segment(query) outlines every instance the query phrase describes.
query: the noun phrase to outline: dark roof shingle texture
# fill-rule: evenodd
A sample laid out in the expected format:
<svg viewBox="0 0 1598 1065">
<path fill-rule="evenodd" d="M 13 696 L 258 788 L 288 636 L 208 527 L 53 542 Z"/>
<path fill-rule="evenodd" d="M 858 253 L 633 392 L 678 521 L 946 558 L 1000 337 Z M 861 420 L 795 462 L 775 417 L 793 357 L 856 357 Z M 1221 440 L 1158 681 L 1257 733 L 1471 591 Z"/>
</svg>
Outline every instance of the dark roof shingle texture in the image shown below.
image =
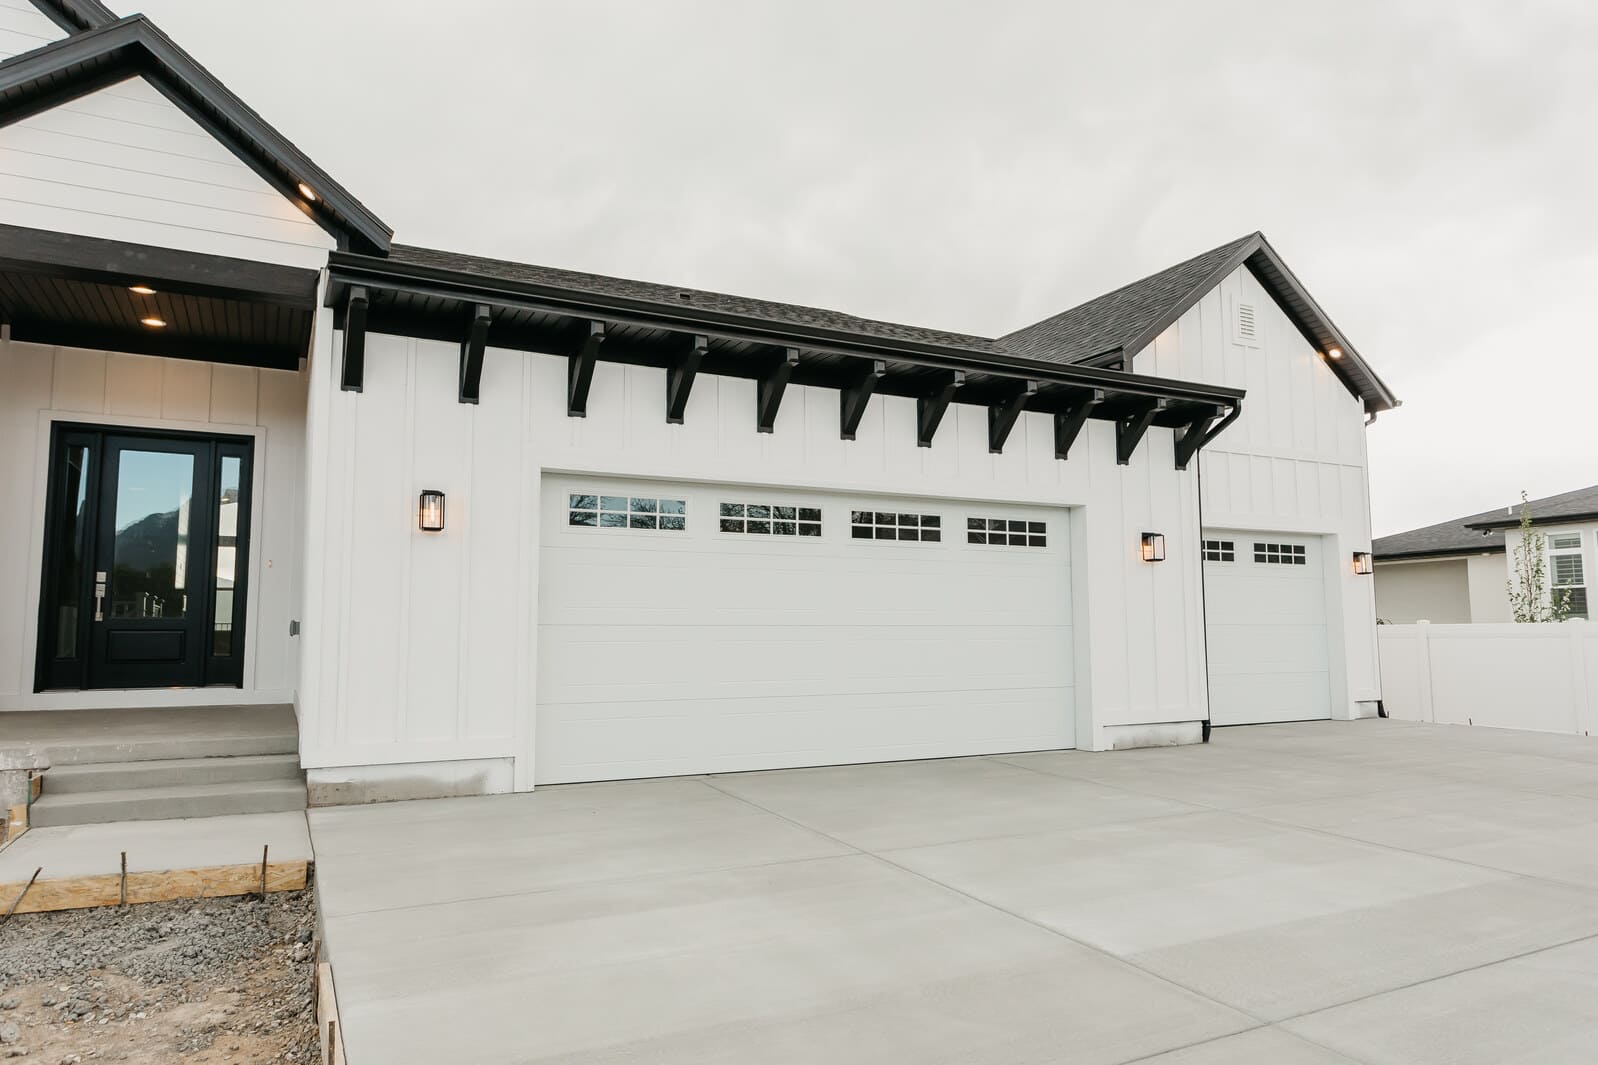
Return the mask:
<svg viewBox="0 0 1598 1065">
<path fill-rule="evenodd" d="M 1191 295 L 1194 290 L 1259 234 L 1248 235 L 1000 338 L 999 342 L 1018 355 L 1065 363 L 1079 362 L 1127 346 L 1149 330 L 1172 308 Z"/>
<path fill-rule="evenodd" d="M 867 337 L 905 341 L 990 353 L 1003 353 L 1008 349 L 989 338 L 868 319 L 836 311 L 600 275 L 397 244 L 390 250 L 389 261 L 527 284 L 545 285 L 598 295 L 619 297 L 756 318 L 781 324 L 835 330 Z"/>
<path fill-rule="evenodd" d="M 1377 559 L 1501 551 L 1505 549 L 1504 528 L 1519 523 L 1521 505 L 1517 502 L 1511 505 L 1428 526 L 1377 538 L 1373 542 L 1373 553 Z M 1547 524 L 1565 518 L 1598 513 L 1598 485 L 1530 501 L 1529 505 L 1533 522 Z M 1479 528 L 1485 524 L 1499 526 L 1491 529 Z"/>
</svg>

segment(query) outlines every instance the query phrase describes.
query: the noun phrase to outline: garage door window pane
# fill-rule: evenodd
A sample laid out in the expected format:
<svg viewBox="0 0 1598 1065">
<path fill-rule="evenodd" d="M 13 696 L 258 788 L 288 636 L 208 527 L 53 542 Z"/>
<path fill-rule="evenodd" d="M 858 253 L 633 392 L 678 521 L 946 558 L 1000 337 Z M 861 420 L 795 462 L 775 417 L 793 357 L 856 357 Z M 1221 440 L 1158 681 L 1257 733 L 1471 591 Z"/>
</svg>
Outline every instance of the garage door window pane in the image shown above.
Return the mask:
<svg viewBox="0 0 1598 1065">
<path fill-rule="evenodd" d="M 1206 539 L 1203 543 L 1202 556 L 1204 561 L 1221 562 L 1231 562 L 1235 560 L 1235 542 L 1230 540 Z"/>
<path fill-rule="evenodd" d="M 684 531 L 686 527 L 686 501 L 678 499 L 662 499 L 654 497 L 624 497 L 577 493 L 568 495 L 568 525 L 579 527 L 626 528 L 641 530 L 657 530 Z"/>
<path fill-rule="evenodd" d="M 939 526 L 942 519 L 938 516 L 913 513 L 856 510 L 851 512 L 851 539 L 905 542 L 936 542 L 940 540 Z"/>
<path fill-rule="evenodd" d="M 1263 543 L 1257 542 L 1254 545 L 1254 562 L 1264 564 L 1307 565 L 1307 550 L 1305 545 L 1297 544 Z"/>
<path fill-rule="evenodd" d="M 1047 546 L 1047 522 L 1010 519 L 986 518 L 968 518 L 967 523 L 967 543 L 974 544 L 1043 548 Z M 922 539 L 936 539 L 936 536 L 928 536 L 924 531 Z"/>
<path fill-rule="evenodd" d="M 719 506 L 719 528 L 721 532 L 788 537 L 819 537 L 821 533 L 821 508 L 739 502 L 721 502 Z"/>
</svg>

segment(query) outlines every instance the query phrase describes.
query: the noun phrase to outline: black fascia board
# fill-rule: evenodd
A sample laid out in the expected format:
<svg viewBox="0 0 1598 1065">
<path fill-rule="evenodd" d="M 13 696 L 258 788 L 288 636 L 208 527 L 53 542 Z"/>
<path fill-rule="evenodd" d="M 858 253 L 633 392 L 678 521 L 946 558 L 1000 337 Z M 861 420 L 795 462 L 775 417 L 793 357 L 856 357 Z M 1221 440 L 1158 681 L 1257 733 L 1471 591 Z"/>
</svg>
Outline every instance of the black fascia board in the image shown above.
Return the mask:
<svg viewBox="0 0 1598 1065">
<path fill-rule="evenodd" d="M 32 0 L 34 6 L 59 27 L 69 33 L 81 33 L 115 21 L 119 18 L 108 8 L 97 0 Z"/>
<path fill-rule="evenodd" d="M 142 14 L 101 25 L 0 63 L 0 127 L 127 77 L 145 76 L 169 99 L 345 245 L 385 255 L 391 245 L 392 231 L 328 174 L 237 97 Z M 317 204 L 307 203 L 297 188 L 302 181 L 316 193 Z"/>
<path fill-rule="evenodd" d="M 526 282 L 489 278 L 336 251 L 330 256 L 328 302 L 333 307 L 342 288 L 351 284 L 468 304 L 485 303 L 502 309 L 517 309 L 688 333 L 705 333 L 719 338 L 775 347 L 794 347 L 827 354 L 893 361 L 1012 378 L 1031 379 L 1089 389 L 1231 408 L 1241 402 L 1245 390 L 1223 386 L 1199 384 L 1114 370 L 1038 360 L 982 350 L 868 336 L 824 327 L 802 327 L 748 316 Z"/>
<path fill-rule="evenodd" d="M 1507 550 L 1504 544 L 1488 544 L 1478 548 L 1454 547 L 1417 551 L 1384 553 L 1373 550 L 1372 557 L 1375 562 L 1417 561 L 1452 559 L 1463 559 L 1479 555 L 1503 554 Z"/>
<path fill-rule="evenodd" d="M 106 239 L 0 224 L 0 271 L 104 284 L 147 284 L 160 290 L 307 309 L 315 309 L 318 271 Z"/>
</svg>

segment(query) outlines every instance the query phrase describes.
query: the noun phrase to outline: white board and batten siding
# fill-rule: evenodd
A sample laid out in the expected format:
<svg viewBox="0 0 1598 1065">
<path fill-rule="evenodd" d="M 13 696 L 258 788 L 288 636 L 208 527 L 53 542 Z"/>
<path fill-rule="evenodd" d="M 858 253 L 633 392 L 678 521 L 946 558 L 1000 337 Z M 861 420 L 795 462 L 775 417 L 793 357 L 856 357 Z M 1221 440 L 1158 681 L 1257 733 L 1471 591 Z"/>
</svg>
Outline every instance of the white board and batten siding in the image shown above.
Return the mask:
<svg viewBox="0 0 1598 1065">
<path fill-rule="evenodd" d="M 1067 748 L 1074 745 L 1073 653 L 1068 524 L 1065 510 L 752 486 L 643 482 L 584 476 L 545 478 L 539 596 L 536 780 L 551 783 Z M 1009 529 L 968 536 L 970 522 Z"/>
<path fill-rule="evenodd" d="M 306 268 L 321 268 L 336 243 L 333 237 L 144 79 L 135 76 L 0 129 L 0 223 L 39 229 Z"/>
<path fill-rule="evenodd" d="M 0 709 L 290 701 L 298 677 L 297 642 L 289 636 L 289 621 L 297 616 L 299 598 L 300 486 L 304 459 L 305 377 L 303 373 L 0 341 L 0 498 L 24 501 L 15 550 L 0 551 Z M 244 690 L 33 693 L 50 426 L 59 422 L 116 425 L 254 437 L 254 499 L 245 684 Z"/>
<path fill-rule="evenodd" d="M 1331 717 L 1371 716 L 1379 696 L 1373 578 L 1352 573 L 1352 552 L 1370 550 L 1369 500 L 1364 416 L 1361 401 L 1342 384 L 1245 267 L 1240 267 L 1134 358 L 1135 371 L 1246 389 L 1243 415 L 1199 456 L 1199 483 L 1204 528 L 1247 534 L 1250 550 L 1254 541 L 1289 538 L 1315 545 L 1322 563 L 1307 568 L 1322 578 Z M 1212 704 L 1212 716 L 1219 721 L 1228 711 Z M 1242 324 L 1252 316 L 1252 336 Z"/>
<path fill-rule="evenodd" d="M 702 494 L 722 484 L 826 495 L 836 509 L 848 498 L 935 500 L 950 515 L 981 505 L 1046 509 L 1060 532 L 1058 562 L 1044 585 L 1070 591 L 1072 730 L 1053 722 L 1058 742 L 1097 749 L 1125 742 L 1127 731 L 1198 722 L 1204 715 L 1196 490 L 1191 474 L 1174 470 L 1171 431 L 1151 429 L 1129 467 L 1116 467 L 1112 425 L 1090 422 L 1066 463 L 1054 458 L 1051 416 L 1025 413 L 1001 456 L 988 454 L 985 408 L 952 406 L 931 448 L 917 448 L 914 399 L 874 396 L 853 442 L 839 440 L 837 390 L 790 386 L 772 435 L 755 431 L 755 381 L 700 375 L 681 426 L 665 423 L 665 371 L 603 362 L 596 367 L 586 419 L 566 416 L 566 360 L 489 348 L 479 405 L 457 403 L 458 346 L 386 335 L 369 335 L 363 393 L 341 392 L 336 385 L 337 335 L 324 323 L 313 353 L 310 397 L 304 664 L 299 692 L 303 757 L 315 785 L 322 769 L 404 763 L 496 762 L 522 789 L 534 785 L 540 693 L 555 705 L 579 699 L 575 682 L 555 674 L 540 644 L 573 616 L 578 590 L 543 557 L 550 525 L 540 515 L 571 477 L 668 482 Z M 972 614 L 963 620 L 946 604 L 942 622 L 972 631 L 996 614 L 974 603 L 970 580 L 941 567 L 917 596 L 937 596 L 934 578 Z M 433 535 L 417 532 L 417 493 L 426 487 L 447 492 L 447 528 Z M 1138 561 L 1138 535 L 1147 528 L 1167 532 L 1173 559 L 1156 567 Z M 816 572 L 841 597 L 843 555 Z M 919 749 L 952 751 L 948 730 L 924 736 Z M 902 579 L 887 570 L 866 585 L 904 590 Z M 1033 686 L 1066 687 L 1063 675 L 1044 677 L 1033 668 Z M 1011 605 L 1037 616 L 1041 604 L 1019 595 Z M 715 608 L 709 617 L 678 615 L 685 624 L 710 624 Z M 667 573 L 647 578 L 667 584 L 690 577 Z M 1069 558 L 1096 560 L 1066 575 Z M 838 604 L 826 617 L 833 623 L 849 616 Z M 587 565 L 597 588 L 615 589 Z M 721 668 L 735 687 L 739 664 Z M 1007 737 L 1034 726 L 1005 727 Z"/>
<path fill-rule="evenodd" d="M 67 34 L 47 16 L 27 0 L 0 0 L 0 61 L 37 49 L 64 38 Z"/>
</svg>

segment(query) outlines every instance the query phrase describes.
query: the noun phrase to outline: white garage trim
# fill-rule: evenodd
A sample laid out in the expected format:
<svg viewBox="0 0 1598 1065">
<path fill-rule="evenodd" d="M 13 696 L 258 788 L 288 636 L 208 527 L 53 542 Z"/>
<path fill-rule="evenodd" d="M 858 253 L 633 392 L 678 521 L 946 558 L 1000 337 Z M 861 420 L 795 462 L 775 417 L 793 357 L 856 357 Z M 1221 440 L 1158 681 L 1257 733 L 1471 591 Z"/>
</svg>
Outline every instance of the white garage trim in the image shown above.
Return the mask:
<svg viewBox="0 0 1598 1065">
<path fill-rule="evenodd" d="M 1204 529 L 1202 546 L 1211 721 L 1214 726 L 1330 718 L 1332 710 L 1326 568 L 1329 538 L 1286 533 Z"/>
<path fill-rule="evenodd" d="M 538 784 L 1066 748 L 1075 740 L 1072 608 L 1067 510 L 760 487 L 548 476 L 543 488 L 534 777 Z"/>
</svg>

